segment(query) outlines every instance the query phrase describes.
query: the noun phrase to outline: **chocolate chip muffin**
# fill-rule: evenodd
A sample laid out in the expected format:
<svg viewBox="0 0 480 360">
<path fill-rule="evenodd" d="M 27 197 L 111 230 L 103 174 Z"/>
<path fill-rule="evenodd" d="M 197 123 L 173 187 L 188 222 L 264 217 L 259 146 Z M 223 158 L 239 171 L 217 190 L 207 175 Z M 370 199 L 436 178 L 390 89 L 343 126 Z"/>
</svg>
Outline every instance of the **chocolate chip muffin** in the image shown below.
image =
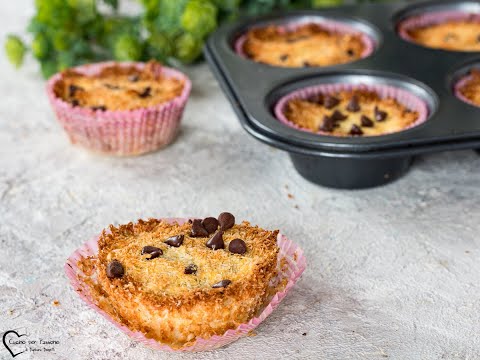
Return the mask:
<svg viewBox="0 0 480 360">
<path fill-rule="evenodd" d="M 412 110 L 403 105 L 393 98 L 383 98 L 373 91 L 360 89 L 346 90 L 328 94 L 318 94 L 306 99 L 298 98 L 291 99 L 286 103 L 283 113 L 287 120 L 302 129 L 336 136 L 370 136 L 386 134 L 403 130 L 416 122 L 419 116 L 418 112 Z"/>
<path fill-rule="evenodd" d="M 148 337 L 177 348 L 190 344 L 200 337 L 206 339 L 216 334 L 221 335 L 254 317 L 266 302 L 270 293 L 271 282 L 277 272 L 277 231 L 264 230 L 245 222 L 236 225 L 234 216 L 229 213 L 223 213 L 217 218 L 194 219 L 184 224 L 173 223 L 152 219 L 115 227 L 103 232 L 99 240 L 98 259 L 93 262 L 89 259 L 80 261 L 81 268 L 96 267 L 98 274 L 98 290 L 94 297 L 99 307 L 133 331 L 140 331 Z"/>
<path fill-rule="evenodd" d="M 78 72 L 73 69 L 65 71 L 60 81 L 56 82 L 54 89 L 55 95 L 75 107 L 83 107 L 98 111 L 116 110 L 133 110 L 153 107 L 167 102 L 177 97 L 182 93 L 184 85 L 183 81 L 176 77 L 164 76 L 160 73 L 161 65 L 153 61 L 141 69 L 135 66 L 129 66 L 113 64 L 104 68 L 101 72 L 91 76 Z"/>
<path fill-rule="evenodd" d="M 293 27 L 277 26 L 273 25 L 260 28 L 253 28 L 248 31 L 241 42 L 240 51 L 254 61 L 271 65 L 285 67 L 296 67 L 327 66 L 355 61 L 369 55 L 373 50 L 370 40 L 366 35 L 356 32 L 335 31 L 321 24 L 310 23 Z"/>
<path fill-rule="evenodd" d="M 480 106 L 480 69 L 472 69 L 467 76 L 459 81 L 459 82 L 455 87 L 455 92 L 458 97 L 463 100 L 473 105 Z"/>
<path fill-rule="evenodd" d="M 451 51 L 456 51 L 473 52 L 480 51 L 480 16 L 476 14 L 449 12 L 438 12 L 438 14 L 432 13 L 411 18 L 400 24 L 401 35 L 408 40 L 426 47 Z"/>
</svg>

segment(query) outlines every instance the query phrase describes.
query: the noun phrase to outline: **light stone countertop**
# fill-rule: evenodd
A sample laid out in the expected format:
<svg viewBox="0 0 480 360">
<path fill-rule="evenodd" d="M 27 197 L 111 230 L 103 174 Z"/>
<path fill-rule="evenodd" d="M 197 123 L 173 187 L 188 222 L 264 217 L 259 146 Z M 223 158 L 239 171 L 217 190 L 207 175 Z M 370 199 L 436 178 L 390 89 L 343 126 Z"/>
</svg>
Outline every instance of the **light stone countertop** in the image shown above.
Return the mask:
<svg viewBox="0 0 480 360">
<path fill-rule="evenodd" d="M 205 64 L 185 69 L 193 81 L 194 89 L 184 117 L 181 134 L 174 144 L 163 151 L 135 158 L 113 158 L 94 156 L 70 145 L 54 117 L 44 93 L 44 83 L 37 74 L 36 65 L 31 62 L 19 72 L 14 71 L 1 55 L 0 64 L 0 333 L 12 329 L 27 330 L 30 339 L 58 339 L 54 352 L 23 353 L 15 359 L 324 359 L 480 359 L 480 157 L 473 150 L 419 157 L 405 178 L 384 187 L 359 191 L 341 191 L 322 188 L 304 180 L 294 170 L 286 154 L 259 143 L 244 131 Z M 243 339 L 218 351 L 189 355 L 174 355 L 151 350 L 130 340 L 84 304 L 70 287 L 63 271 L 63 264 L 71 252 L 110 223 L 125 223 L 139 218 L 216 215 L 225 210 L 266 228 L 278 228 L 304 248 L 309 265 L 303 277 L 277 310 L 257 330 L 257 335 Z M 21 31 L 31 12 L 32 0 L 2 1 L 0 8 L 0 39 L 9 31 Z M 0 360 L 12 358 L 0 343 Z"/>
</svg>

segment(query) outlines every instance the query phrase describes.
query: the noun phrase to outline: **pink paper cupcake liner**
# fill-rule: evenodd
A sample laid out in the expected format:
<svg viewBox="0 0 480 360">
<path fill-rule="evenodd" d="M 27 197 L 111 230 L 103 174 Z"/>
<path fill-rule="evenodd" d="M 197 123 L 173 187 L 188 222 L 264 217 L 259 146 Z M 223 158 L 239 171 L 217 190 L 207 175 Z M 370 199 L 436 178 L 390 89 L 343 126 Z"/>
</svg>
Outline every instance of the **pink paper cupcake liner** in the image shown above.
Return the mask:
<svg viewBox="0 0 480 360">
<path fill-rule="evenodd" d="M 415 43 L 415 40 L 410 37 L 409 32 L 412 30 L 428 26 L 440 24 L 449 21 L 460 21 L 464 20 L 480 22 L 480 14 L 458 11 L 448 10 L 450 11 L 434 11 L 412 16 L 400 22 L 397 26 L 397 31 L 401 38 L 407 41 Z"/>
<path fill-rule="evenodd" d="M 371 55 L 374 51 L 376 47 L 376 42 L 369 36 L 361 32 L 353 27 L 338 21 L 326 20 L 324 21 L 300 21 L 288 23 L 279 28 L 281 31 L 290 32 L 303 25 L 310 24 L 317 24 L 319 25 L 328 31 L 335 33 L 346 34 L 360 34 L 365 48 L 360 58 L 365 58 Z M 236 53 L 245 58 L 249 58 L 247 54 L 244 51 L 244 45 L 247 39 L 247 34 L 245 33 L 235 40 L 234 48 Z"/>
<path fill-rule="evenodd" d="M 79 107 L 75 107 L 55 95 L 54 86 L 64 75 L 59 73 L 50 78 L 47 84 L 47 94 L 58 120 L 66 132 L 72 144 L 77 144 L 92 151 L 99 153 L 122 156 L 137 155 L 153 151 L 163 147 L 172 142 L 177 134 L 183 112 L 191 90 L 191 82 L 184 74 L 174 69 L 158 65 L 157 73 L 167 77 L 174 77 L 184 81 L 184 88 L 179 96 L 167 102 L 151 107 L 133 110 L 115 111 L 102 111 Z M 73 69 L 78 72 L 92 76 L 99 73 L 105 68 L 113 65 L 129 67 L 134 66 L 140 70 L 147 64 L 141 63 L 124 63 L 106 62 L 80 66 Z"/>
<path fill-rule="evenodd" d="M 381 98 L 392 98 L 396 100 L 401 104 L 411 110 L 418 112 L 418 119 L 403 130 L 415 127 L 423 123 L 427 120 L 429 112 L 427 104 L 420 98 L 405 90 L 391 86 L 379 84 L 368 85 L 364 84 L 336 83 L 332 84 L 323 84 L 300 89 L 289 94 L 281 98 L 276 104 L 274 108 L 274 113 L 277 119 L 284 124 L 302 131 L 309 132 L 313 132 L 300 127 L 296 124 L 287 119 L 284 113 L 287 103 L 293 99 L 308 99 L 317 94 L 334 94 L 343 91 L 350 91 L 359 90 L 375 92 Z M 332 134 L 318 130 L 320 131 L 314 133 L 325 135 L 334 136 Z"/>
<path fill-rule="evenodd" d="M 146 337 L 143 333 L 131 330 L 126 326 L 116 321 L 108 314 L 97 306 L 91 294 L 89 285 L 85 282 L 85 278 L 95 281 L 95 274 L 88 276 L 78 267 L 78 261 L 89 256 L 95 256 L 98 252 L 98 237 L 93 238 L 70 255 L 64 267 L 65 272 L 73 288 L 87 304 L 131 338 L 153 349 L 171 352 L 192 352 L 212 350 L 226 345 L 248 335 L 273 312 L 298 280 L 306 267 L 306 260 L 301 249 L 284 235 L 279 234 L 277 240 L 279 248 L 278 261 L 278 275 L 274 281 L 279 282 L 286 278 L 287 284 L 283 289 L 275 294 L 257 317 L 253 318 L 247 323 L 243 323 L 235 329 L 228 330 L 222 335 L 215 335 L 207 339 L 198 338 L 193 345 L 183 347 L 179 349 L 175 349 L 167 345 Z M 172 223 L 176 222 L 182 224 L 190 219 L 184 218 L 167 218 L 162 220 Z"/>
<path fill-rule="evenodd" d="M 454 85 L 454 95 L 458 98 L 464 102 L 474 106 L 479 107 L 479 105 L 473 102 L 462 94 L 461 90 L 472 78 L 472 77 L 469 72 L 468 74 L 459 79 Z"/>
</svg>

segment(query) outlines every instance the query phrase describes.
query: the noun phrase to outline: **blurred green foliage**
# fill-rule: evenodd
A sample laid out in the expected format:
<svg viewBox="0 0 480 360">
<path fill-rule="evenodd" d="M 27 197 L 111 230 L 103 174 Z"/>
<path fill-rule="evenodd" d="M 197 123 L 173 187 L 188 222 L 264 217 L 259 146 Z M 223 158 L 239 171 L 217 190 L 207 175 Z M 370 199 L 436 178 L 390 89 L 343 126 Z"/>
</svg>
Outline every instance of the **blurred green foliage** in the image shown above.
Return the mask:
<svg viewBox="0 0 480 360">
<path fill-rule="evenodd" d="M 118 13 L 119 0 L 35 0 L 35 13 L 27 27 L 27 32 L 32 35 L 28 47 L 17 35 L 9 35 L 5 42 L 5 51 L 10 62 L 16 67 L 21 67 L 27 50 L 39 61 L 42 74 L 47 77 L 60 70 L 80 64 L 111 59 L 122 61 L 148 60 L 153 58 L 165 62 L 176 59 L 186 63 L 191 63 L 200 57 L 203 44 L 206 38 L 220 23 L 233 20 L 242 14 L 257 15 L 276 10 L 306 8 L 317 8 L 340 5 L 344 0 L 136 0 L 141 4 L 143 11 L 137 16 L 123 16 Z M 99 11 L 106 8 L 110 11 Z M 361 2 L 369 0 L 357 0 Z"/>
</svg>

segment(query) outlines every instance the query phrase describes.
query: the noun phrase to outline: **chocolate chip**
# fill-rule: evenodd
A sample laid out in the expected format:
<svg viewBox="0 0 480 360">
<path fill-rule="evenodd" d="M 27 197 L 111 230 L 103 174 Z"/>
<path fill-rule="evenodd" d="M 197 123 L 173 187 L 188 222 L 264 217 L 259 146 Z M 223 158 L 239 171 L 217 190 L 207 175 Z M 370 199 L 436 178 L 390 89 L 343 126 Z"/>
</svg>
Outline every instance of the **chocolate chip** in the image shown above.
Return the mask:
<svg viewBox="0 0 480 360">
<path fill-rule="evenodd" d="M 344 115 L 344 114 L 337 110 L 336 110 L 331 114 L 331 118 L 334 122 L 338 121 L 342 121 L 346 119 L 347 119 L 348 116 Z"/>
<path fill-rule="evenodd" d="M 323 118 L 323 120 L 322 124 L 319 129 L 320 130 L 326 132 L 332 132 L 335 126 L 335 122 L 329 117 L 325 115 Z"/>
<path fill-rule="evenodd" d="M 358 136 L 363 134 L 363 132 L 361 128 L 355 124 L 353 124 L 350 131 L 350 134 L 354 136 Z"/>
<path fill-rule="evenodd" d="M 336 106 L 340 103 L 340 101 L 339 99 L 335 97 L 330 95 L 326 95 L 324 99 L 324 106 L 328 109 L 330 109 Z"/>
<path fill-rule="evenodd" d="M 151 87 L 147 87 L 140 93 L 138 93 L 138 96 L 141 98 L 146 98 L 151 96 Z"/>
<path fill-rule="evenodd" d="M 191 264 L 186 267 L 185 266 L 184 273 L 185 274 L 196 274 L 196 273 L 198 269 L 197 265 Z"/>
<path fill-rule="evenodd" d="M 102 111 L 106 111 L 107 109 L 107 107 L 103 105 L 99 105 L 101 106 L 94 106 L 90 108 L 95 111 L 99 110 Z"/>
<path fill-rule="evenodd" d="M 228 250 L 232 253 L 239 254 L 245 254 L 247 250 L 246 244 L 243 240 L 239 239 L 233 239 L 229 244 Z"/>
<path fill-rule="evenodd" d="M 77 99 L 73 99 L 70 103 L 73 107 L 76 107 L 80 105 L 79 101 Z"/>
<path fill-rule="evenodd" d="M 206 244 L 207 247 L 213 250 L 224 249 L 223 232 L 221 231 L 219 231 L 207 241 Z"/>
<path fill-rule="evenodd" d="M 142 255 L 146 254 L 150 254 L 150 257 L 146 259 L 148 260 L 151 260 L 163 255 L 163 251 L 160 248 L 152 246 L 144 246 L 141 252 Z"/>
<path fill-rule="evenodd" d="M 220 214 L 218 218 L 219 223 L 222 230 L 226 230 L 232 228 L 235 224 L 235 218 L 232 214 L 227 212 L 224 212 Z"/>
<path fill-rule="evenodd" d="M 113 278 L 119 278 L 123 277 L 124 273 L 124 269 L 122 264 L 117 260 L 114 260 L 108 264 L 106 271 L 107 277 L 112 279 Z"/>
<path fill-rule="evenodd" d="M 360 106 L 358 102 L 358 97 L 353 95 L 349 102 L 346 108 L 349 112 L 357 112 L 361 110 Z"/>
<path fill-rule="evenodd" d="M 140 78 L 138 74 L 132 74 L 134 75 L 130 75 L 128 78 L 129 81 L 132 82 L 137 82 Z"/>
<path fill-rule="evenodd" d="M 351 57 L 355 55 L 355 53 L 353 49 L 349 48 L 348 50 L 347 48 L 347 55 Z"/>
<path fill-rule="evenodd" d="M 202 222 L 200 219 L 194 219 L 192 223 L 192 227 L 191 234 L 192 237 L 205 237 L 209 235 L 208 231 L 203 227 Z"/>
<path fill-rule="evenodd" d="M 218 282 L 213 285 L 212 284 L 212 288 L 225 288 L 232 282 L 229 280 L 223 280 L 219 282 Z"/>
<path fill-rule="evenodd" d="M 280 61 L 284 62 L 285 61 L 289 58 L 289 55 L 288 54 L 284 54 L 279 57 Z"/>
<path fill-rule="evenodd" d="M 184 235 L 182 234 L 180 235 L 178 235 L 167 238 L 164 242 L 165 243 L 170 246 L 177 247 L 181 246 L 183 243 L 184 239 Z"/>
<path fill-rule="evenodd" d="M 105 87 L 111 90 L 117 90 L 121 88 L 119 86 L 107 83 L 106 83 L 102 85 L 106 86 Z"/>
<path fill-rule="evenodd" d="M 302 65 L 304 66 L 302 67 L 311 67 L 311 65 L 308 61 L 304 61 Z"/>
<path fill-rule="evenodd" d="M 215 232 L 218 229 L 219 223 L 217 219 L 213 217 L 206 217 L 202 222 L 203 227 L 207 230 L 209 234 L 211 234 Z"/>
<path fill-rule="evenodd" d="M 361 118 L 361 125 L 364 127 L 373 127 L 374 125 L 373 121 L 368 117 L 364 115 L 362 115 Z"/>
<path fill-rule="evenodd" d="M 324 103 L 324 98 L 323 94 L 317 94 L 309 97 L 308 101 L 314 103 L 321 105 L 325 104 Z"/>
<path fill-rule="evenodd" d="M 476 39 L 477 42 L 480 42 L 480 35 L 478 35 Z"/>
<path fill-rule="evenodd" d="M 382 111 L 376 106 L 375 105 L 374 112 L 374 117 L 376 121 L 380 122 L 385 120 L 388 114 L 387 113 L 387 112 Z"/>
<path fill-rule="evenodd" d="M 68 88 L 69 90 L 69 97 L 74 97 L 77 92 L 77 91 L 82 90 L 83 90 L 82 88 L 76 85 L 72 84 L 71 85 L 70 84 Z"/>
</svg>

